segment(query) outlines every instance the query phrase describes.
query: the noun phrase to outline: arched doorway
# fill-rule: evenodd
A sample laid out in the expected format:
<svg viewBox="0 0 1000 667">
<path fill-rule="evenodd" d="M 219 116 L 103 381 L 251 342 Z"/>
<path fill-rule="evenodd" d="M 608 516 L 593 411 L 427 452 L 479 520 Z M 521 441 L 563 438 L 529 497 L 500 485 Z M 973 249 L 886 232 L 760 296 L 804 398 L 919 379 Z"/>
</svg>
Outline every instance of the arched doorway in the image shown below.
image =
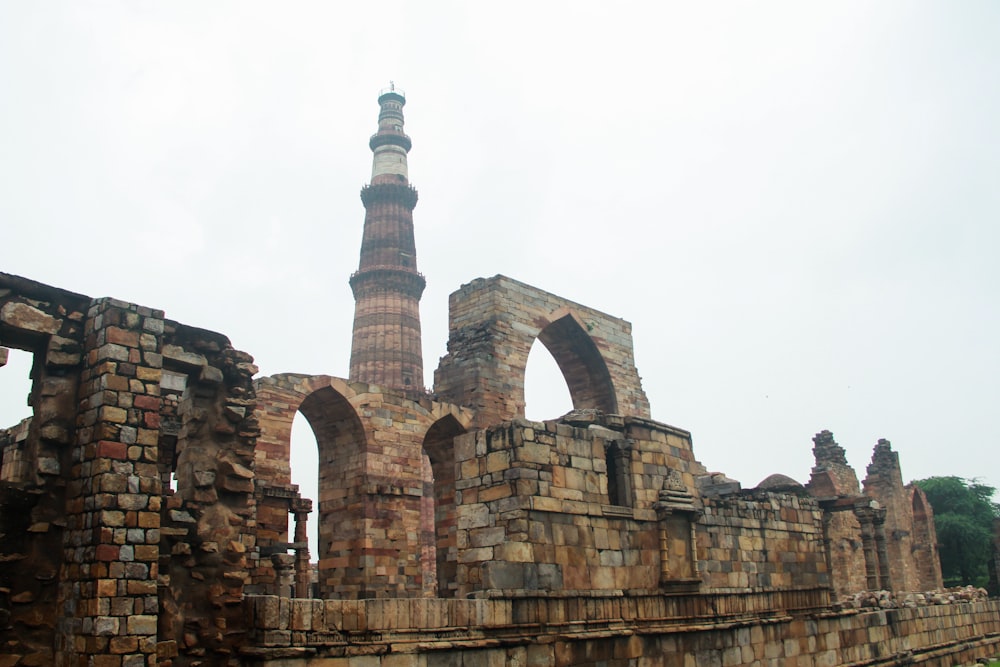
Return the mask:
<svg viewBox="0 0 1000 667">
<path fill-rule="evenodd" d="M 318 574 L 317 595 L 322 598 L 331 598 L 339 591 L 364 586 L 364 573 L 353 552 L 355 547 L 363 538 L 358 504 L 365 475 L 364 455 L 366 438 L 361 421 L 353 407 L 346 398 L 328 385 L 310 393 L 297 408 L 307 420 L 315 436 L 318 450 L 317 498 L 314 513 L 318 528 L 318 545 L 317 564 Z"/>
<path fill-rule="evenodd" d="M 455 485 L 456 475 L 454 449 L 454 438 L 467 432 L 453 415 L 447 415 L 430 426 L 424 439 L 423 448 L 429 468 L 424 470 L 424 493 L 421 518 L 422 544 L 429 560 L 422 565 L 427 579 L 436 583 L 436 593 L 438 597 L 453 597 L 457 590 L 457 555 L 455 497 Z M 429 471 L 430 479 L 426 476 Z"/>
</svg>

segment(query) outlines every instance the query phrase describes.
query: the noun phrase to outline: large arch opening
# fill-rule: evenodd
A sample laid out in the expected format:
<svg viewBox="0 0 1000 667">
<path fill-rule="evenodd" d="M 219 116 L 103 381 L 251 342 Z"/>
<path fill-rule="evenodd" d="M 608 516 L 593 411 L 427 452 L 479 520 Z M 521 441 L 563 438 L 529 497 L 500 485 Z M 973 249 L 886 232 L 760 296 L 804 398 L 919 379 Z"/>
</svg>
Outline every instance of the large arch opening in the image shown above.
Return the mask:
<svg viewBox="0 0 1000 667">
<path fill-rule="evenodd" d="M 536 422 L 561 416 L 573 409 L 573 402 L 565 379 L 556 361 L 546 347 L 536 339 L 530 350 L 525 371 L 524 387 L 525 403 L 525 417 Z"/>
<path fill-rule="evenodd" d="M 318 561 L 318 597 L 329 598 L 343 590 L 364 588 L 362 566 L 352 552 L 355 545 L 361 544 L 363 525 L 360 501 L 364 477 L 365 435 L 361 421 L 353 407 L 345 397 L 330 387 L 324 387 L 308 395 L 299 406 L 299 410 L 309 423 L 316 440 L 318 453 L 317 498 L 318 511 L 314 511 L 318 525 Z"/>
<path fill-rule="evenodd" d="M 423 448 L 426 458 L 424 469 L 424 491 L 421 509 L 421 550 L 428 558 L 422 565 L 427 582 L 433 582 L 438 597 L 454 597 L 458 589 L 457 574 L 457 560 L 458 556 L 455 499 L 455 485 L 456 475 L 454 449 L 454 438 L 467 432 L 452 415 L 446 415 L 431 426 L 424 439 Z"/>
<path fill-rule="evenodd" d="M 571 314 L 566 314 L 547 325 L 539 333 L 537 339 L 543 343 L 554 359 L 568 387 L 574 410 L 595 409 L 605 413 L 618 414 L 617 399 L 609 370 L 599 350 L 583 325 Z"/>
</svg>

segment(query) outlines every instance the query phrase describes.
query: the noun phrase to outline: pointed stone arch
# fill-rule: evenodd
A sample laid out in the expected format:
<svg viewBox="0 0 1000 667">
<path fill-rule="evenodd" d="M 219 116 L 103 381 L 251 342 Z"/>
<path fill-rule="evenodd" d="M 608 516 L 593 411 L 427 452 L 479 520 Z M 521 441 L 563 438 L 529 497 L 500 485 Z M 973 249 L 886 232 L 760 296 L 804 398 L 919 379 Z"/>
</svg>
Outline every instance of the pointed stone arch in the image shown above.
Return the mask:
<svg viewBox="0 0 1000 667">
<path fill-rule="evenodd" d="M 361 519 L 365 513 L 361 502 L 366 466 L 367 435 L 361 418 L 352 401 L 358 392 L 338 377 L 283 374 L 257 380 L 256 385 L 258 403 L 256 413 L 262 430 L 255 451 L 258 485 L 261 495 L 258 506 L 259 543 L 263 555 L 270 548 L 280 548 L 288 534 L 289 503 L 299 495 L 291 483 L 290 454 L 292 425 L 297 411 L 305 417 L 315 435 L 317 447 L 317 492 L 315 519 L 318 533 L 318 596 L 331 598 L 337 589 L 353 586 L 363 588 L 357 545 L 363 540 Z"/>
<path fill-rule="evenodd" d="M 306 418 L 315 434 L 318 451 L 318 545 L 319 597 L 331 597 L 338 584 L 359 575 L 354 558 L 354 546 L 364 537 L 360 533 L 361 525 L 357 519 L 362 513 L 358 500 L 365 473 L 365 431 L 357 412 L 344 395 L 327 385 L 307 395 L 298 408 Z"/>
<path fill-rule="evenodd" d="M 525 416 L 524 382 L 528 356 L 534 341 L 539 339 L 551 353 L 565 378 L 575 409 L 595 409 L 620 415 L 650 418 L 649 406 L 634 361 L 630 323 L 503 276 L 487 279 L 477 279 L 451 295 L 448 353 L 442 360 L 435 374 L 435 391 L 443 400 L 457 402 L 476 411 L 476 426 L 482 427 Z"/>
<path fill-rule="evenodd" d="M 255 450 L 258 486 L 258 533 L 262 556 L 270 543 L 278 551 L 286 544 L 289 499 L 298 495 L 291 483 L 289 465 L 291 428 L 296 412 L 304 415 L 317 439 L 319 496 L 316 500 L 319 539 L 317 596 L 327 598 L 414 597 L 437 594 L 434 525 L 434 465 L 443 470 L 442 479 L 446 479 L 453 438 L 469 429 L 472 414 L 455 406 L 436 402 L 424 396 L 397 393 L 372 385 L 325 376 L 287 374 L 258 379 L 256 414 L 262 430 Z M 267 571 L 263 566 L 260 577 L 264 584 Z M 454 480 L 454 463 L 449 473 Z"/>
<path fill-rule="evenodd" d="M 594 409 L 611 414 L 618 414 L 618 405 L 614 387 L 608 367 L 597 346 L 587 331 L 586 326 L 577 314 L 565 307 L 559 309 L 548 317 L 549 323 L 539 331 L 537 338 L 550 352 L 560 369 L 569 389 L 574 410 Z"/>
</svg>

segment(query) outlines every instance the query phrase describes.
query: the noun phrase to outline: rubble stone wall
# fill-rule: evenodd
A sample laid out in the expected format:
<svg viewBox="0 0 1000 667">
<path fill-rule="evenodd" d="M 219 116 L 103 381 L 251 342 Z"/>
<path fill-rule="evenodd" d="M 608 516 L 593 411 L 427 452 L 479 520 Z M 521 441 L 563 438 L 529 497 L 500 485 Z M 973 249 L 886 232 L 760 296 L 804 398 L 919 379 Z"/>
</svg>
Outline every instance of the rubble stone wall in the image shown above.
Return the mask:
<svg viewBox="0 0 1000 667">
<path fill-rule="evenodd" d="M 60 573 L 64 560 L 64 538 L 66 530 L 66 482 L 72 466 L 76 434 L 77 398 L 83 354 L 84 330 L 90 300 L 86 297 L 7 274 L 0 274 L 0 344 L 32 353 L 31 390 L 27 400 L 33 416 L 1 432 L 2 462 L 0 469 L 0 644 L 5 652 L 21 656 L 37 665 L 54 662 L 56 624 L 62 615 L 60 605 Z"/>
<path fill-rule="evenodd" d="M 31 417 L 0 437 L 4 463 L 0 478 L 0 618 L 1 664 L 98 664 L 109 667 L 206 660 L 231 653 L 245 636 L 241 603 L 249 566 L 246 557 L 255 550 L 253 451 L 257 433 L 253 416 L 252 357 L 232 349 L 224 336 L 170 322 L 157 310 L 108 298 L 93 299 L 0 273 L 0 344 L 33 352 Z"/>
<path fill-rule="evenodd" d="M 224 336 L 167 321 L 164 326 L 163 360 L 174 378 L 164 392 L 162 419 L 170 425 L 164 430 L 175 437 L 173 457 L 160 460 L 160 477 L 176 475 L 176 489 L 165 488 L 159 515 L 159 608 L 155 617 L 158 658 L 178 664 L 198 663 L 207 657 L 220 662 L 246 640 L 241 603 L 256 558 L 254 448 L 259 431 L 254 413 L 255 399 L 251 378 L 258 371 L 250 355 L 233 349 Z"/>
</svg>

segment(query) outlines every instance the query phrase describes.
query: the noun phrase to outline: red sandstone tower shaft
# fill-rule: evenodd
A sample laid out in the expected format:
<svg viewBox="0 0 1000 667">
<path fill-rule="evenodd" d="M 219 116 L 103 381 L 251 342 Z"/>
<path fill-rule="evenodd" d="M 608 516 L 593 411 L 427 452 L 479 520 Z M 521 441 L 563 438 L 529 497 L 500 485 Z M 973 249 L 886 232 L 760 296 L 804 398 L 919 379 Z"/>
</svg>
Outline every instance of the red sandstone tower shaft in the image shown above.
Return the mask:
<svg viewBox="0 0 1000 667">
<path fill-rule="evenodd" d="M 366 210 L 359 268 L 351 277 L 350 282 L 356 302 L 349 379 L 396 389 L 423 389 L 423 376 L 419 303 L 425 284 L 425 278 L 417 271 L 412 212 L 417 202 L 417 191 L 408 184 L 407 154 L 411 147 L 410 137 L 403 133 L 405 96 L 393 86 L 379 94 L 378 102 L 381 107 L 377 133 L 371 137 L 369 144 L 374 155 L 371 183 L 362 189 L 361 198 Z"/>
</svg>

